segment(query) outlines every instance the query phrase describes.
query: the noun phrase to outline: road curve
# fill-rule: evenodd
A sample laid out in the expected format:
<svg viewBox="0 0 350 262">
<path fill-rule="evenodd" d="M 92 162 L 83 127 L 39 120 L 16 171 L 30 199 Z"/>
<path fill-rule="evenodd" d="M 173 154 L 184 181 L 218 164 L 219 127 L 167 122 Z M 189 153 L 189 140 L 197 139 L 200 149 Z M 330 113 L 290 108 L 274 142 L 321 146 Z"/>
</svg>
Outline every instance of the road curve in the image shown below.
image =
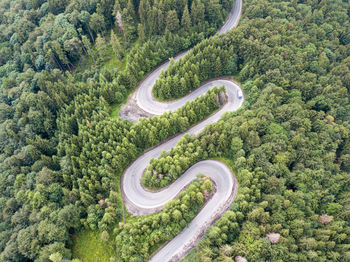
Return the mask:
<svg viewBox="0 0 350 262">
<path fill-rule="evenodd" d="M 203 94 L 207 92 L 208 89 L 202 87 L 182 98 L 172 102 L 161 102 L 154 98 L 152 93 L 152 89 L 158 78 L 162 70 L 166 70 L 170 63 L 169 60 L 158 67 L 143 80 L 133 95 L 136 97 L 136 102 L 139 107 L 145 111 L 154 115 L 160 115 L 164 113 L 169 111 L 173 111 L 184 106 L 187 101 L 191 101 Z M 234 27 L 237 26 L 241 15 L 242 5 L 242 0 L 236 0 L 227 20 L 218 32 L 219 35 L 227 32 Z M 185 56 L 189 51 L 185 51 L 174 57 L 175 62 L 179 60 Z M 219 86 L 219 82 L 215 85 Z"/>
<path fill-rule="evenodd" d="M 182 138 L 184 134 L 180 134 L 149 150 L 134 161 L 125 171 L 121 180 L 121 188 L 124 202 L 129 212 L 135 215 L 143 215 L 153 213 L 160 211 L 169 200 L 173 199 L 190 183 L 195 179 L 197 174 L 201 173 L 211 178 L 216 185 L 216 192 L 189 225 L 182 232 L 153 255 L 149 261 L 155 262 L 178 261 L 186 255 L 197 243 L 199 239 L 204 233 L 207 227 L 214 223 L 229 207 L 233 201 L 236 194 L 238 185 L 235 177 L 229 168 L 221 162 L 213 160 L 206 160 L 197 163 L 187 170 L 184 174 L 168 187 L 162 190 L 155 192 L 148 191 L 141 186 L 141 178 L 145 169 L 152 158 L 157 158 L 163 150 L 169 151 Z M 162 70 L 168 68 L 169 62 L 161 65 L 144 79 L 132 96 L 136 101 L 137 106 L 143 110 L 153 115 L 160 115 L 169 111 L 174 111 L 184 105 L 187 101 L 191 101 L 202 95 L 215 86 L 225 86 L 227 98 L 227 103 L 222 106 L 216 113 L 189 129 L 186 133 L 196 135 L 208 125 L 218 121 L 225 112 L 234 111 L 241 107 L 244 98 L 238 99 L 237 92 L 241 88 L 235 83 L 225 79 L 221 79 L 211 80 L 185 97 L 169 103 L 160 102 L 155 99 L 152 94 L 152 89 Z M 240 18 L 242 7 L 242 0 L 236 0 L 228 19 L 218 32 L 219 35 L 227 32 L 238 24 Z M 174 57 L 175 61 L 181 59 L 187 52 Z"/>
</svg>

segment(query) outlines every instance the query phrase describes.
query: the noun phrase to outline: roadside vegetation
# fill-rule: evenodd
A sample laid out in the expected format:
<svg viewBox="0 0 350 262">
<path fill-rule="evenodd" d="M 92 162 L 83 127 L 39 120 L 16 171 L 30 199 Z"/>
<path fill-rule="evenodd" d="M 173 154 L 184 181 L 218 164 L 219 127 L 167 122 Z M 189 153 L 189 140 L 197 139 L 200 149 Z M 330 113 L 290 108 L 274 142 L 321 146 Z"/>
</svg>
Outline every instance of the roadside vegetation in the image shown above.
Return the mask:
<svg viewBox="0 0 350 262">
<path fill-rule="evenodd" d="M 173 149 L 152 162 L 143 182 L 150 187 L 161 187 L 167 185 L 198 160 L 219 157 L 232 163 L 240 183 L 239 193 L 230 209 L 207 233 L 196 250 L 192 252 L 190 261 L 233 261 L 238 255 L 252 261 L 350 261 L 350 181 L 349 102 L 350 80 L 350 3 L 341 0 L 321 1 L 246 0 L 240 26 L 227 34 L 204 39 L 216 32 L 232 7 L 232 1 L 196 0 L 187 2 L 104 0 L 81 1 L 43 0 L 0 0 L 0 261 L 59 261 L 88 256 L 112 258 L 110 242 L 118 247 L 114 258 L 132 261 L 144 260 L 161 244 L 182 230 L 175 226 L 175 218 L 168 223 L 153 225 L 150 235 L 139 229 L 155 217 L 159 218 L 171 208 L 154 215 L 138 218 L 127 217 L 126 225 L 119 227 L 123 212 L 119 186 L 120 176 L 127 165 L 146 149 L 201 120 L 217 109 L 218 88 L 174 113 L 140 121 L 134 124 L 111 116 L 111 107 L 116 109 L 142 78 L 159 63 L 185 49 L 195 46 L 181 62 L 171 65 L 158 81 L 153 91 L 162 101 L 181 97 L 210 78 L 225 75 L 238 75 L 247 99 L 243 111 L 225 114 L 222 120 L 208 127 L 197 137 L 186 137 Z M 179 226 L 184 227 L 200 208 L 199 201 L 190 212 L 181 211 L 181 217 L 189 216 Z M 172 234 L 155 239 L 155 235 L 168 226 Z M 277 242 L 267 238 L 270 233 L 279 235 Z M 122 248 L 133 244 L 131 249 Z M 180 204 L 177 200 L 170 205 Z"/>
<path fill-rule="evenodd" d="M 211 2 L 196 0 L 188 3 L 177 1 L 171 3 L 158 1 L 126 1 L 96 0 L 87 1 L 35 0 L 14 1 L 2 0 L 0 6 L 0 116 L 0 261 L 57 261 L 71 259 L 70 241 L 71 236 L 82 232 L 111 231 L 122 217 L 122 208 L 119 183 L 123 168 L 148 146 L 187 126 L 203 116 L 196 116 L 187 121 L 185 111 L 181 117 L 174 115 L 143 122 L 160 129 L 165 120 L 171 123 L 159 137 L 154 137 L 144 144 L 136 135 L 135 130 L 131 130 L 132 124 L 114 117 L 119 106 L 142 78 L 160 62 L 193 45 L 215 32 L 232 7 L 231 1 Z"/>
<path fill-rule="evenodd" d="M 222 68 L 226 67 L 225 58 L 233 57 L 236 63 L 233 68 L 238 68 L 240 81 L 248 99 L 243 112 L 226 114 L 221 121 L 210 126 L 197 137 L 187 137 L 168 153 L 164 153 L 159 159 L 152 160 L 148 171 L 150 183 L 158 185 L 170 180 L 173 173 L 178 176 L 196 161 L 210 157 L 224 157 L 234 162 L 234 169 L 240 181 L 240 191 L 229 211 L 239 218 L 239 227 L 228 231 L 226 223 L 233 220 L 222 217 L 208 232 L 188 261 L 232 261 L 245 258 L 249 261 L 350 261 L 349 242 L 349 147 L 349 75 L 349 3 L 336 1 L 316 2 L 250 1 L 245 1 L 245 14 L 248 19 L 244 19 L 238 28 L 221 37 L 215 37 L 200 43 L 181 62 L 170 67 L 158 81 L 158 86 L 169 85 L 165 89 L 159 88 L 156 94 L 167 99 L 177 98 L 197 86 L 185 85 L 175 89 L 171 79 L 184 79 L 183 83 L 190 82 L 197 75 L 200 83 L 205 79 L 226 74 L 224 70 L 214 74 L 213 61 L 207 55 L 216 52 L 223 64 Z M 174 163 L 181 163 L 181 170 L 172 169 Z"/>
<path fill-rule="evenodd" d="M 213 185 L 209 178 L 205 178 L 204 176 L 199 174 L 199 178 L 190 185 L 174 200 L 169 201 L 159 213 L 136 218 L 125 224 L 121 224 L 120 227 L 115 229 L 116 236 L 115 240 L 118 257 L 115 261 L 147 261 L 151 254 L 167 241 L 169 241 L 177 235 L 189 224 L 199 211 L 203 205 L 210 197 L 213 190 Z"/>
</svg>

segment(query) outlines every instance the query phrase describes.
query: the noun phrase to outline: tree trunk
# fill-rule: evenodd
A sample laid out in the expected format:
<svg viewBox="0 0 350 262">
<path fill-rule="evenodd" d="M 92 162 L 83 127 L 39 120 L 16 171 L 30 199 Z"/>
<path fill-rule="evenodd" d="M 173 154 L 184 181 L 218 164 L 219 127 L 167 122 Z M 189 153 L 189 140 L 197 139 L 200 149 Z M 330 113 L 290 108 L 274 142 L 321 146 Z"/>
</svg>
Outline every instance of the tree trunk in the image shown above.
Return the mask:
<svg viewBox="0 0 350 262">
<path fill-rule="evenodd" d="M 93 35 L 89 26 L 88 24 L 87 26 L 89 33 L 90 36 L 93 44 L 95 41 Z"/>
</svg>

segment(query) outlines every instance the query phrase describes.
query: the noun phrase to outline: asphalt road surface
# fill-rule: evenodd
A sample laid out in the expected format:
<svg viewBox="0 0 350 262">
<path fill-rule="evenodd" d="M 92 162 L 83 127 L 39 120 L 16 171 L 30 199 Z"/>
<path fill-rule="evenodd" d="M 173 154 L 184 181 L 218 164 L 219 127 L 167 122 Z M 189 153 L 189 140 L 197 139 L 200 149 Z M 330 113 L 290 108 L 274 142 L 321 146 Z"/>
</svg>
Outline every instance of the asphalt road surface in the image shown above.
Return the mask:
<svg viewBox="0 0 350 262">
<path fill-rule="evenodd" d="M 149 261 L 156 262 L 178 261 L 184 257 L 198 242 L 203 235 L 208 226 L 212 225 L 229 207 L 232 203 L 236 194 L 238 186 L 237 181 L 234 175 L 227 166 L 218 161 L 212 160 L 206 160 L 197 163 L 190 168 L 178 179 L 168 187 L 162 190 L 155 192 L 148 191 L 141 186 L 141 178 L 145 169 L 152 158 L 157 158 L 163 150 L 169 151 L 182 138 L 184 134 L 180 134 L 171 139 L 147 151 L 134 161 L 125 171 L 121 180 L 121 186 L 124 202 L 129 212 L 135 215 L 143 215 L 157 212 L 161 210 L 168 201 L 175 198 L 200 173 L 210 177 L 216 185 L 216 192 L 190 224 L 177 236 L 154 254 Z M 214 87 L 225 86 L 227 98 L 227 103 L 222 106 L 217 112 L 188 130 L 185 133 L 196 135 L 208 125 L 217 122 L 225 112 L 234 111 L 241 107 L 244 98 L 238 98 L 237 93 L 240 88 L 237 84 L 229 80 L 221 79 L 216 79 L 208 82 L 185 97 L 172 102 L 166 103 L 157 101 L 152 95 L 152 88 L 159 76 L 161 71 L 168 67 L 169 62 L 161 65 L 143 80 L 133 95 L 136 99 L 137 106 L 149 113 L 153 115 L 160 115 L 169 111 L 174 111 L 184 105 L 187 101 L 191 101 L 204 94 L 210 89 Z M 218 32 L 218 34 L 224 34 L 238 24 L 241 14 L 242 4 L 242 0 L 236 0 L 228 19 Z M 187 52 L 184 52 L 174 58 L 175 62 L 185 56 Z"/>
</svg>

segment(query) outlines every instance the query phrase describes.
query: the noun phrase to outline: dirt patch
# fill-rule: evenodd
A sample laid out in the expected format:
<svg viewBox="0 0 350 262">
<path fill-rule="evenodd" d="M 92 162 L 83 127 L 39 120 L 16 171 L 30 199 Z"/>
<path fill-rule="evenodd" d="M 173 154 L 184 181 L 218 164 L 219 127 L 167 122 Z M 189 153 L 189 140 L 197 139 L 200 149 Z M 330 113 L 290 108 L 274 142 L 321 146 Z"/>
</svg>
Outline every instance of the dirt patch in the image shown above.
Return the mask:
<svg viewBox="0 0 350 262">
<path fill-rule="evenodd" d="M 120 118 L 124 120 L 128 120 L 136 123 L 138 120 L 138 119 L 142 117 L 147 118 L 154 116 L 154 115 L 147 112 L 142 109 L 137 105 L 136 98 L 136 92 L 133 92 L 128 99 L 128 102 L 124 105 L 122 107 L 120 112 L 119 113 Z"/>
</svg>

